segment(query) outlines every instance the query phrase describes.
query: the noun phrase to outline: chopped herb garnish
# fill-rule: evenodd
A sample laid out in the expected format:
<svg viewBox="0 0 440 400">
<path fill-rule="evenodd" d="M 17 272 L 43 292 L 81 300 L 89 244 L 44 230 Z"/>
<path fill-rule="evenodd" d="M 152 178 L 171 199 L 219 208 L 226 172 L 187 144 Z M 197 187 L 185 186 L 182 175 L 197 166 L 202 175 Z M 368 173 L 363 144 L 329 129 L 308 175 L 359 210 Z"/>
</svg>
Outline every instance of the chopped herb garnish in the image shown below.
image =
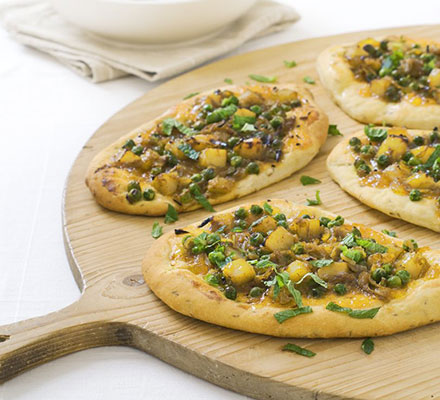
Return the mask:
<svg viewBox="0 0 440 400">
<path fill-rule="evenodd" d="M 304 306 L 306 307 L 301 307 L 294 309 L 288 309 L 274 314 L 275 319 L 281 324 L 282 323 L 289 319 L 297 316 L 303 314 L 310 313 L 314 312 L 310 306 Z"/>
<path fill-rule="evenodd" d="M 311 261 L 311 263 L 314 267 L 319 268 L 321 268 L 329 265 L 333 263 L 335 261 L 331 259 L 321 259 L 317 260 Z"/>
<path fill-rule="evenodd" d="M 184 155 L 193 160 L 197 160 L 199 158 L 200 154 L 201 153 L 197 151 L 192 148 L 191 145 L 187 143 L 182 143 L 184 144 L 179 145 L 178 148 L 180 150 L 184 153 Z"/>
<path fill-rule="evenodd" d="M 352 260 L 356 263 L 358 263 L 364 259 L 364 256 L 363 251 L 354 249 L 346 248 L 348 247 L 343 245 L 339 248 L 341 249 L 344 256 Z"/>
<path fill-rule="evenodd" d="M 275 76 L 266 76 L 255 74 L 250 74 L 249 77 L 250 78 L 253 80 L 264 83 L 273 83 L 277 82 L 277 77 Z"/>
<path fill-rule="evenodd" d="M 377 243 L 370 239 L 363 239 L 357 238 L 356 241 L 357 244 L 367 250 L 370 254 L 379 253 L 383 254 L 388 252 L 388 248 L 378 243 Z"/>
<path fill-rule="evenodd" d="M 296 66 L 297 66 L 297 62 L 296 62 L 292 60 L 293 61 L 284 60 L 284 65 L 288 68 L 292 68 Z"/>
<path fill-rule="evenodd" d="M 397 236 L 396 232 L 387 230 L 388 229 L 383 229 L 382 232 L 383 233 L 389 236 L 393 237 L 397 237 Z"/>
<path fill-rule="evenodd" d="M 309 176 L 303 175 L 300 177 L 300 181 L 304 186 L 309 185 L 322 183 L 321 182 L 320 180 Z"/>
<path fill-rule="evenodd" d="M 375 347 L 373 340 L 370 338 L 366 338 L 362 343 L 361 347 L 364 352 L 369 355 L 370 354 L 374 351 L 374 347 Z"/>
<path fill-rule="evenodd" d="M 303 79 L 303 81 L 309 84 L 315 84 L 315 80 L 309 76 L 305 76 Z"/>
<path fill-rule="evenodd" d="M 306 273 L 297 283 L 298 285 L 302 283 L 307 277 L 310 277 L 314 282 L 323 287 L 326 288 L 328 287 L 327 282 L 326 282 L 323 280 L 317 275 L 313 273 L 309 272 L 310 273 Z"/>
<path fill-rule="evenodd" d="M 232 79 L 228 78 L 226 78 L 225 77 L 224 82 L 228 84 L 233 84 L 233 83 Z"/>
<path fill-rule="evenodd" d="M 234 114 L 237 110 L 237 106 L 233 104 L 229 104 L 228 106 L 216 109 L 212 112 L 208 114 L 206 118 L 206 122 L 209 124 L 217 122 L 219 122 L 228 118 Z"/>
<path fill-rule="evenodd" d="M 191 183 L 189 187 L 190 192 L 194 199 L 198 202 L 207 210 L 212 212 L 215 211 L 211 204 L 209 202 L 206 198 L 201 191 L 200 187 L 195 183 Z"/>
<path fill-rule="evenodd" d="M 364 127 L 364 132 L 369 139 L 374 142 L 380 142 L 384 141 L 387 137 L 388 133 L 387 129 L 383 128 L 374 128 L 370 125 Z"/>
<path fill-rule="evenodd" d="M 333 302 L 331 302 L 327 304 L 326 309 L 332 311 L 336 312 L 345 313 L 349 316 L 353 318 L 362 319 L 371 319 L 375 317 L 375 316 L 378 312 L 380 308 L 380 307 L 373 308 L 361 310 L 354 310 L 348 307 L 342 307 Z"/>
<path fill-rule="evenodd" d="M 189 94 L 184 97 L 183 96 L 183 100 L 185 100 L 195 96 L 199 94 L 199 92 L 194 92 Z"/>
<path fill-rule="evenodd" d="M 318 189 L 315 194 L 316 200 L 305 199 L 307 200 L 307 205 L 310 206 L 320 205 L 322 204 L 320 196 L 320 192 Z"/>
<path fill-rule="evenodd" d="M 241 129 L 241 132 L 251 132 L 256 131 L 256 129 L 254 125 L 246 122 Z"/>
<path fill-rule="evenodd" d="M 341 132 L 339 130 L 337 126 L 338 125 L 329 125 L 328 132 L 329 135 L 332 136 L 343 136 Z"/>
<path fill-rule="evenodd" d="M 272 215 L 273 211 L 273 209 L 266 201 L 263 205 L 263 208 L 266 213 L 270 215 Z"/>
<path fill-rule="evenodd" d="M 168 224 L 176 222 L 178 219 L 178 214 L 176 209 L 170 204 L 168 204 L 168 208 L 167 212 L 165 216 L 165 223 Z"/>
<path fill-rule="evenodd" d="M 163 233 L 162 227 L 160 226 L 159 222 L 155 221 L 152 227 L 152 237 L 155 239 L 159 238 Z"/>
<path fill-rule="evenodd" d="M 312 357 L 316 355 L 313 351 L 303 348 L 292 343 L 289 343 L 284 346 L 283 346 L 282 350 L 285 351 L 293 352 L 300 355 L 307 357 Z"/>
<path fill-rule="evenodd" d="M 170 136 L 172 132 L 173 128 L 175 128 L 180 132 L 186 135 L 190 136 L 194 134 L 195 132 L 190 128 L 184 125 L 184 124 L 177 120 L 173 118 L 167 118 L 162 121 L 162 130 L 165 135 Z"/>
</svg>

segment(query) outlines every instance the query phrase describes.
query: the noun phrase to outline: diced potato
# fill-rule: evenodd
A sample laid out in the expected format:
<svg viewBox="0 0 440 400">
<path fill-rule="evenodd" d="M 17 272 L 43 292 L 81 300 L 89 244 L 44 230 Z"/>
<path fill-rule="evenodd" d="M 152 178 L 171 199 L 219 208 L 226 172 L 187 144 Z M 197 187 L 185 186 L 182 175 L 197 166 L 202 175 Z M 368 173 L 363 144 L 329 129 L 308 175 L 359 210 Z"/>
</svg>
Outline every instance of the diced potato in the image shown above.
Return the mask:
<svg viewBox="0 0 440 400">
<path fill-rule="evenodd" d="M 224 275 L 231 280 L 233 284 L 238 285 L 242 285 L 253 280 L 256 276 L 254 268 L 247 261 L 243 259 L 236 259 L 225 266 L 223 270 Z"/>
<path fill-rule="evenodd" d="M 266 233 L 273 230 L 277 227 L 277 223 L 275 219 L 269 216 L 266 216 L 258 223 L 252 227 L 252 230 L 256 232 Z"/>
<path fill-rule="evenodd" d="M 287 250 L 293 245 L 295 241 L 294 236 L 283 227 L 279 226 L 269 235 L 264 245 L 272 251 L 283 250 Z"/>
<path fill-rule="evenodd" d="M 231 191 L 234 185 L 233 181 L 227 178 L 216 176 L 216 177 L 208 181 L 208 192 L 215 195 L 218 194 L 223 194 L 227 193 Z"/>
<path fill-rule="evenodd" d="M 303 276 L 310 272 L 311 272 L 310 267 L 305 262 L 298 260 L 296 260 L 289 264 L 286 270 L 288 273 L 291 280 L 295 283 L 299 281 L 303 278 Z"/>
<path fill-rule="evenodd" d="M 257 159 L 261 158 L 264 150 L 264 146 L 261 138 L 248 138 L 240 143 L 234 147 L 234 151 L 244 158 L 249 159 Z"/>
<path fill-rule="evenodd" d="M 200 134 L 199 135 L 195 135 L 188 139 L 188 143 L 192 146 L 191 147 L 197 151 L 200 151 L 204 149 L 208 148 L 212 146 L 212 144 L 211 140 L 213 140 L 216 138 L 212 135 L 208 135 Z"/>
<path fill-rule="evenodd" d="M 383 142 L 379 148 L 378 153 L 377 151 L 376 157 L 378 157 L 385 154 L 390 156 L 394 162 L 395 161 L 399 160 L 406 152 L 408 148 L 406 138 L 401 136 L 397 136 L 389 135 Z"/>
<path fill-rule="evenodd" d="M 322 279 L 327 280 L 338 275 L 344 274 L 349 272 L 349 268 L 347 263 L 345 262 L 334 262 L 326 266 L 322 267 L 317 271 L 318 276 Z"/>
<path fill-rule="evenodd" d="M 438 183 L 436 183 L 432 177 L 427 175 L 424 173 L 417 173 L 407 178 L 406 182 L 413 188 L 422 189 L 428 189 L 438 187 L 440 186 Z"/>
<path fill-rule="evenodd" d="M 298 99 L 298 92 L 295 91 L 290 89 L 285 88 L 278 91 L 277 96 L 279 101 L 283 103 L 291 101 Z"/>
<path fill-rule="evenodd" d="M 256 117 L 256 114 L 248 109 L 244 108 L 241 108 L 237 110 L 234 115 L 236 115 L 242 117 Z"/>
<path fill-rule="evenodd" d="M 311 239 L 319 237 L 322 232 L 323 232 L 323 228 L 320 224 L 319 220 L 315 218 L 316 219 L 304 219 L 306 218 L 300 220 L 296 223 L 296 227 L 294 227 L 298 235 L 301 240 Z"/>
<path fill-rule="evenodd" d="M 242 106 L 249 107 L 256 104 L 262 104 L 264 101 L 263 97 L 257 93 L 253 91 L 248 90 L 239 96 L 239 101 Z"/>
<path fill-rule="evenodd" d="M 372 93 L 378 96 L 382 96 L 386 93 L 385 92 L 390 85 L 391 82 L 387 79 L 382 78 L 384 79 L 374 79 L 370 84 L 370 89 Z"/>
<path fill-rule="evenodd" d="M 436 88 L 440 87 L 440 69 L 438 68 L 434 68 L 430 73 L 429 77 L 428 78 L 429 86 L 430 84 L 431 88 Z"/>
<path fill-rule="evenodd" d="M 166 196 L 170 196 L 176 192 L 178 185 L 178 178 L 176 175 L 168 173 L 162 173 L 157 176 L 153 179 L 152 185 L 162 194 Z"/>
<path fill-rule="evenodd" d="M 435 148 L 424 145 L 415 148 L 411 150 L 412 154 L 419 159 L 424 163 L 426 163 L 431 155 L 435 150 Z"/>
<path fill-rule="evenodd" d="M 214 216 L 213 221 L 213 223 L 217 223 L 220 227 L 224 225 L 225 225 L 228 227 L 232 227 L 234 221 L 234 217 L 233 214 L 228 214 L 230 213 L 226 214 L 223 214 Z"/>
<path fill-rule="evenodd" d="M 408 253 L 404 253 L 396 263 L 395 265 L 397 270 L 401 270 L 401 269 L 405 270 L 410 273 L 412 279 L 417 279 L 420 275 L 421 272 L 425 265 L 425 263 L 415 254 Z"/>
<path fill-rule="evenodd" d="M 223 149 L 211 148 L 207 148 L 202 151 L 199 158 L 199 164 L 203 167 L 225 167 L 227 160 L 227 150 Z"/>
<path fill-rule="evenodd" d="M 141 160 L 140 156 L 137 155 L 130 151 L 126 151 L 119 160 L 119 162 L 124 163 L 131 163 L 136 162 Z"/>
</svg>

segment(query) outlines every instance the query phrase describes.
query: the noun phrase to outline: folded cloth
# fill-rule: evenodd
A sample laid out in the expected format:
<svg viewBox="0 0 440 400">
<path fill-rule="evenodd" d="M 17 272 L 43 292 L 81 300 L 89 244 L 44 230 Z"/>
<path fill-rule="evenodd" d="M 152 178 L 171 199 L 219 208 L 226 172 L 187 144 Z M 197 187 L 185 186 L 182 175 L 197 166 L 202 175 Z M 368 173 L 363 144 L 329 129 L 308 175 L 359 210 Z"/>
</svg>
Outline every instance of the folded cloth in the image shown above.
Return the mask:
<svg viewBox="0 0 440 400">
<path fill-rule="evenodd" d="M 178 74 L 234 49 L 250 39 L 281 30 L 297 20 L 299 16 L 294 9 L 276 2 L 267 0 L 260 0 L 242 17 L 234 22 L 220 34 L 195 43 L 161 46 L 125 46 L 101 39 L 87 33 L 62 19 L 48 2 L 31 0 L 15 0 L 0 5 L 0 20 L 11 35 L 19 42 L 50 54 L 81 75 L 90 78 L 94 83 L 115 79 L 128 74 L 132 74 L 149 81 L 155 81 Z"/>
</svg>

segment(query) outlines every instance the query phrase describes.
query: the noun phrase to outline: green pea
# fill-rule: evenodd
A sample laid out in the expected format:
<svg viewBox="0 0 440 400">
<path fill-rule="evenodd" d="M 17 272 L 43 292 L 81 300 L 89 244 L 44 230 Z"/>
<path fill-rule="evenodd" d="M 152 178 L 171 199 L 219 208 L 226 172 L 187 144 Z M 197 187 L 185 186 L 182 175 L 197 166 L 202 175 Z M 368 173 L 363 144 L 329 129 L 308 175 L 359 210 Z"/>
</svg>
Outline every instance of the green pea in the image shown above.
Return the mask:
<svg viewBox="0 0 440 400">
<path fill-rule="evenodd" d="M 394 276 L 389 277 L 386 282 L 388 287 L 395 288 L 400 287 L 402 286 L 402 282 L 400 277 L 396 275 L 392 275 Z"/>
<path fill-rule="evenodd" d="M 412 153 L 408 151 L 409 152 L 407 152 L 402 156 L 402 160 L 406 162 L 407 162 L 413 157 Z"/>
<path fill-rule="evenodd" d="M 421 136 L 416 136 L 413 140 L 414 144 L 417 144 L 415 145 L 420 146 L 424 144 L 424 138 Z"/>
<path fill-rule="evenodd" d="M 413 81 L 409 84 L 409 88 L 414 91 L 417 91 L 419 89 L 419 85 L 418 82 L 414 81 Z"/>
<path fill-rule="evenodd" d="M 349 141 L 349 145 L 353 147 L 356 146 L 360 146 L 361 144 L 361 140 L 357 137 L 352 137 Z"/>
<path fill-rule="evenodd" d="M 279 127 L 284 123 L 284 119 L 283 118 L 279 116 L 274 116 L 270 121 L 270 125 L 275 129 Z"/>
<path fill-rule="evenodd" d="M 144 147 L 141 145 L 138 145 L 134 146 L 131 150 L 134 154 L 139 156 L 143 153 Z"/>
<path fill-rule="evenodd" d="M 162 168 L 160 167 L 153 167 L 150 172 L 151 172 L 151 175 L 155 176 L 160 174 L 162 172 Z"/>
<path fill-rule="evenodd" d="M 134 188 L 130 190 L 126 196 L 127 201 L 131 204 L 138 202 L 141 198 L 142 195 L 139 189 Z"/>
<path fill-rule="evenodd" d="M 300 99 L 295 99 L 297 100 L 294 100 L 290 103 L 293 109 L 294 108 L 299 107 L 303 104 L 302 103 Z"/>
<path fill-rule="evenodd" d="M 200 182 L 203 178 L 201 174 L 197 173 L 191 176 L 191 180 L 194 182 Z"/>
<path fill-rule="evenodd" d="M 239 137 L 230 137 L 227 142 L 228 146 L 228 147 L 232 148 L 233 147 L 239 143 L 240 139 Z"/>
<path fill-rule="evenodd" d="M 262 115 L 265 119 L 269 120 L 273 117 L 272 116 L 271 112 L 267 111 L 266 111 L 262 113 Z"/>
<path fill-rule="evenodd" d="M 292 107 L 288 104 L 283 103 L 282 105 L 281 103 L 281 106 L 282 110 L 286 112 L 291 110 Z"/>
<path fill-rule="evenodd" d="M 255 162 L 251 162 L 247 165 L 246 170 L 246 172 L 249 174 L 259 174 L 260 170 L 259 169 L 259 165 Z"/>
<path fill-rule="evenodd" d="M 375 150 L 373 146 L 369 145 L 365 145 L 361 147 L 360 150 L 361 153 L 366 155 L 369 156 L 373 156 L 375 154 Z"/>
<path fill-rule="evenodd" d="M 193 129 L 199 131 L 201 130 L 206 126 L 204 122 L 200 121 L 196 122 L 193 126 Z"/>
<path fill-rule="evenodd" d="M 232 156 L 230 160 L 230 162 L 231 166 L 235 167 L 239 167 L 242 163 L 243 160 L 241 156 Z"/>
<path fill-rule="evenodd" d="M 317 298 L 321 297 L 324 293 L 324 290 L 320 287 L 315 287 L 311 289 L 311 293 L 313 297 Z"/>
<path fill-rule="evenodd" d="M 391 274 L 393 270 L 393 268 L 392 264 L 388 263 L 384 264 L 383 264 L 382 268 L 384 269 L 386 276 L 392 275 Z"/>
<path fill-rule="evenodd" d="M 208 112 L 212 112 L 213 110 L 213 106 L 210 104 L 206 104 L 203 106 L 203 110 Z"/>
<path fill-rule="evenodd" d="M 372 279 L 376 282 L 379 283 L 382 279 L 382 278 L 386 276 L 386 271 L 382 268 L 376 268 L 371 274 Z"/>
<path fill-rule="evenodd" d="M 263 210 L 260 206 L 256 205 L 252 205 L 250 209 L 250 212 L 254 215 L 258 215 L 262 214 Z"/>
<path fill-rule="evenodd" d="M 242 219 L 241 219 L 236 222 L 236 225 L 242 229 L 248 228 L 247 227 L 248 225 L 246 221 Z"/>
<path fill-rule="evenodd" d="M 250 290 L 249 295 L 251 297 L 261 297 L 261 296 L 263 293 L 263 289 L 259 287 L 254 287 Z"/>
<path fill-rule="evenodd" d="M 377 164 L 382 168 L 384 168 L 390 165 L 391 161 L 389 156 L 384 154 L 381 154 L 377 159 Z"/>
<path fill-rule="evenodd" d="M 248 213 L 247 212 L 243 207 L 241 207 L 235 211 L 235 217 L 241 219 L 242 219 L 246 218 Z"/>
<path fill-rule="evenodd" d="M 124 145 L 122 147 L 125 149 L 130 150 L 135 146 L 135 142 L 131 139 L 128 139 Z"/>
<path fill-rule="evenodd" d="M 278 221 L 286 221 L 287 219 L 286 215 L 282 213 L 278 213 L 274 215 L 274 219 Z"/>
<path fill-rule="evenodd" d="M 295 243 L 291 248 L 294 253 L 294 254 L 299 255 L 304 253 L 304 246 L 300 243 Z"/>
<path fill-rule="evenodd" d="M 193 199 L 190 193 L 190 192 L 186 191 L 188 192 L 183 193 L 179 198 L 180 202 L 184 204 L 190 203 Z"/>
<path fill-rule="evenodd" d="M 282 144 L 282 140 L 278 138 L 275 138 L 272 142 L 272 146 L 274 149 L 278 149 L 281 148 Z"/>
<path fill-rule="evenodd" d="M 431 133 L 430 138 L 431 143 L 433 143 L 439 140 L 440 136 L 439 135 L 438 130 L 434 129 L 435 130 Z"/>
<path fill-rule="evenodd" d="M 128 192 L 132 190 L 132 189 L 136 189 L 140 191 L 141 190 L 140 186 L 138 182 L 134 180 L 133 180 L 128 183 L 127 190 Z"/>
<path fill-rule="evenodd" d="M 356 173 L 357 171 L 358 176 L 363 177 L 367 175 L 371 172 L 371 168 L 365 163 L 361 163 L 356 169 Z"/>
<path fill-rule="evenodd" d="M 412 189 L 409 195 L 410 200 L 415 202 L 416 201 L 420 201 L 422 199 L 422 195 L 420 191 L 421 190 L 416 189 Z"/>
<path fill-rule="evenodd" d="M 345 295 L 347 293 L 347 289 L 345 285 L 341 283 L 337 283 L 334 287 L 334 290 L 336 294 L 341 295 Z"/>
<path fill-rule="evenodd" d="M 251 111 L 258 115 L 262 112 L 262 110 L 260 106 L 258 105 L 252 105 L 250 108 Z"/>
<path fill-rule="evenodd" d="M 264 236 L 259 232 L 253 232 L 250 237 L 250 241 L 251 245 L 256 246 L 258 246 L 263 243 L 264 239 Z"/>
<path fill-rule="evenodd" d="M 284 229 L 288 229 L 288 226 L 287 221 L 283 220 L 281 220 L 277 222 L 277 226 L 280 226 L 286 228 Z"/>
<path fill-rule="evenodd" d="M 155 197 L 155 191 L 152 189 L 145 189 L 143 193 L 143 198 L 147 201 L 152 201 Z"/>
<path fill-rule="evenodd" d="M 202 171 L 202 175 L 204 180 L 207 181 L 214 178 L 216 174 L 215 175 L 215 170 L 212 168 L 207 168 Z"/>
<path fill-rule="evenodd" d="M 401 279 L 402 285 L 406 285 L 409 282 L 410 278 L 411 277 L 409 272 L 405 270 L 400 270 L 398 271 L 397 271 L 396 275 Z"/>
<path fill-rule="evenodd" d="M 229 285 L 225 287 L 225 291 L 224 293 L 226 298 L 233 300 L 235 300 L 237 296 L 237 292 L 234 286 Z"/>
</svg>

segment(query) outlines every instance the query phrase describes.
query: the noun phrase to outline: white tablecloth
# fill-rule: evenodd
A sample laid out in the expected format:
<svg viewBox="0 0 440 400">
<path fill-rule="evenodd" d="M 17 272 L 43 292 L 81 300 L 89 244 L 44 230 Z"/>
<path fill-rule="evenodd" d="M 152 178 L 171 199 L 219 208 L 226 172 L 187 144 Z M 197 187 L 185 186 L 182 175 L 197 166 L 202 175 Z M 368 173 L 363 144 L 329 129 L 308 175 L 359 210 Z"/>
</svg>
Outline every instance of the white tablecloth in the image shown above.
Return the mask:
<svg viewBox="0 0 440 400">
<path fill-rule="evenodd" d="M 93 84 L 77 76 L 49 57 L 15 43 L 0 29 L 0 179 L 2 183 L 0 196 L 0 325 L 48 313 L 68 305 L 78 298 L 79 292 L 70 271 L 63 247 L 61 227 L 61 198 L 64 183 L 70 167 L 85 141 L 108 117 L 156 85 L 134 78 L 126 78 L 98 85 Z M 71 400 L 94 399 L 174 399 L 244 399 L 244 397 L 217 387 L 178 370 L 140 351 L 121 347 L 92 349 L 62 358 L 32 370 L 0 386 L 0 400 L 20 399 Z M 303 18 L 287 31 L 250 42 L 234 54 L 295 40 L 332 34 L 391 26 L 440 23 L 440 5 L 439 0 L 399 1 L 371 0 L 364 4 L 350 0 L 300 0 L 292 2 Z"/>
</svg>

